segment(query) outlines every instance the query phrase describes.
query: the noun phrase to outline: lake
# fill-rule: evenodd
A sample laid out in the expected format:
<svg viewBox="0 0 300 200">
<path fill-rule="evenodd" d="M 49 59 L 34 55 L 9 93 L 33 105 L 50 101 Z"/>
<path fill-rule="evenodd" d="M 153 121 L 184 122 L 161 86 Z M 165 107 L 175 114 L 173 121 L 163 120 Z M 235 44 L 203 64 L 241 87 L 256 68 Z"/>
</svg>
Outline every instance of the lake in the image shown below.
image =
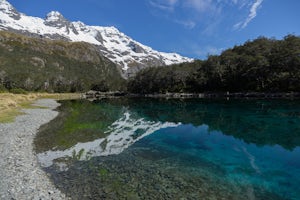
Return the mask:
<svg viewBox="0 0 300 200">
<path fill-rule="evenodd" d="M 50 174 L 52 180 L 58 188 L 74 199 L 256 199 L 300 199 L 300 100 L 258 100 L 188 99 L 184 100 L 168 99 L 134 98 L 121 98 L 119 99 L 105 99 L 92 102 L 84 100 L 70 101 L 61 101 L 62 105 L 59 109 L 60 115 L 48 124 L 42 126 L 34 142 L 38 160 L 45 171 Z"/>
</svg>

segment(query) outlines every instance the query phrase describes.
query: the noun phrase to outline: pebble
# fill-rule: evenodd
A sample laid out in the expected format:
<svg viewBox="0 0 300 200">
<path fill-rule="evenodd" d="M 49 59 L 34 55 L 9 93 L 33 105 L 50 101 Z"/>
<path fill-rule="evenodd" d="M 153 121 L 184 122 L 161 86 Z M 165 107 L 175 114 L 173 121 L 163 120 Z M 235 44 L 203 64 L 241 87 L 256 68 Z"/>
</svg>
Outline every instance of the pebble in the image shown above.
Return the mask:
<svg viewBox="0 0 300 200">
<path fill-rule="evenodd" d="M 33 149 L 33 140 L 35 135 L 38 131 L 39 127 L 44 124 L 49 122 L 57 116 L 58 112 L 52 110 L 60 106 L 55 100 L 47 99 L 37 100 L 36 105 L 49 108 L 47 109 L 24 109 L 23 111 L 25 115 L 18 116 L 14 123 L 0 124 L 0 139 L 1 143 L 0 148 L 0 194 L 1 200 L 22 199 L 33 199 L 52 200 L 50 199 L 61 200 L 70 199 L 55 187 L 45 172 L 40 167 Z"/>
</svg>

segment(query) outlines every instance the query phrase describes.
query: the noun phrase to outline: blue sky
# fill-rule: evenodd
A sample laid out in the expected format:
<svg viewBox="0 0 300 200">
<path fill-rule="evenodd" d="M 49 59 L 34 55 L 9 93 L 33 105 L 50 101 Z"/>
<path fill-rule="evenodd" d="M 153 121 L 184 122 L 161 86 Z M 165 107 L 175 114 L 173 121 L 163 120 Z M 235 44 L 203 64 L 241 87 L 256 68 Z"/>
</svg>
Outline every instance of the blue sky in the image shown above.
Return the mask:
<svg viewBox="0 0 300 200">
<path fill-rule="evenodd" d="M 71 21 L 81 21 L 89 25 L 114 26 L 132 38 L 159 51 L 171 52 L 175 52 L 188 57 L 204 59 L 211 54 L 218 54 L 223 50 L 243 43 L 248 40 L 254 39 L 260 36 L 273 37 L 280 39 L 288 34 L 300 35 L 300 0 L 41 0 L 8 0 L 16 9 L 28 15 L 41 17 L 44 18 L 47 13 L 53 10 L 61 12 L 65 17 Z"/>
</svg>

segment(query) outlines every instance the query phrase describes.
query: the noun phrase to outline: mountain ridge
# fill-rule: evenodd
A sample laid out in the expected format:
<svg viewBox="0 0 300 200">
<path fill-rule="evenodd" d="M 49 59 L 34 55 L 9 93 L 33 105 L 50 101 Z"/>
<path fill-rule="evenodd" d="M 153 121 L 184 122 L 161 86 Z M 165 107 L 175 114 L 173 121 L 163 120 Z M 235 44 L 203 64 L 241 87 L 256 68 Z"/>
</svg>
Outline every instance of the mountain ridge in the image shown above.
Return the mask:
<svg viewBox="0 0 300 200">
<path fill-rule="evenodd" d="M 176 53 L 166 53 L 157 51 L 134 40 L 130 37 L 121 32 L 116 27 L 89 26 L 80 21 L 74 22 L 68 21 L 59 11 L 52 11 L 47 14 L 45 19 L 29 16 L 18 12 L 7 0 L 0 0 L 0 30 L 10 31 L 27 35 L 33 37 L 38 37 L 76 42 L 80 41 L 89 43 L 97 46 L 102 55 L 103 55 L 118 65 L 123 73 L 127 77 L 131 76 L 141 69 L 152 66 L 161 66 L 193 61 L 193 59 L 182 56 Z"/>
</svg>

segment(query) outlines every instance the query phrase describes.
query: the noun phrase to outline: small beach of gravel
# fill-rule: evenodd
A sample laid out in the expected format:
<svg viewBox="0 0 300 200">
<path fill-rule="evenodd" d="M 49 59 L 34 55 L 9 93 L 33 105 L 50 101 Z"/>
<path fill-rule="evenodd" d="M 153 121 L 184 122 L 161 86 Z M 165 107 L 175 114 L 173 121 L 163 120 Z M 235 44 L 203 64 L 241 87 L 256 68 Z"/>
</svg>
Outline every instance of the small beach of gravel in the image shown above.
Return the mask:
<svg viewBox="0 0 300 200">
<path fill-rule="evenodd" d="M 41 199 L 46 200 L 55 199 L 69 199 L 57 189 L 50 180 L 48 176 L 40 167 L 33 149 L 33 140 L 40 126 L 54 119 L 58 114 L 58 112 L 53 110 L 60 105 L 55 100 L 49 99 L 40 99 L 35 102 L 34 105 L 44 108 L 28 109 L 21 110 L 26 114 L 18 116 L 13 123 L 0 124 L 0 199 L 4 200 L 19 199 Z"/>
</svg>

